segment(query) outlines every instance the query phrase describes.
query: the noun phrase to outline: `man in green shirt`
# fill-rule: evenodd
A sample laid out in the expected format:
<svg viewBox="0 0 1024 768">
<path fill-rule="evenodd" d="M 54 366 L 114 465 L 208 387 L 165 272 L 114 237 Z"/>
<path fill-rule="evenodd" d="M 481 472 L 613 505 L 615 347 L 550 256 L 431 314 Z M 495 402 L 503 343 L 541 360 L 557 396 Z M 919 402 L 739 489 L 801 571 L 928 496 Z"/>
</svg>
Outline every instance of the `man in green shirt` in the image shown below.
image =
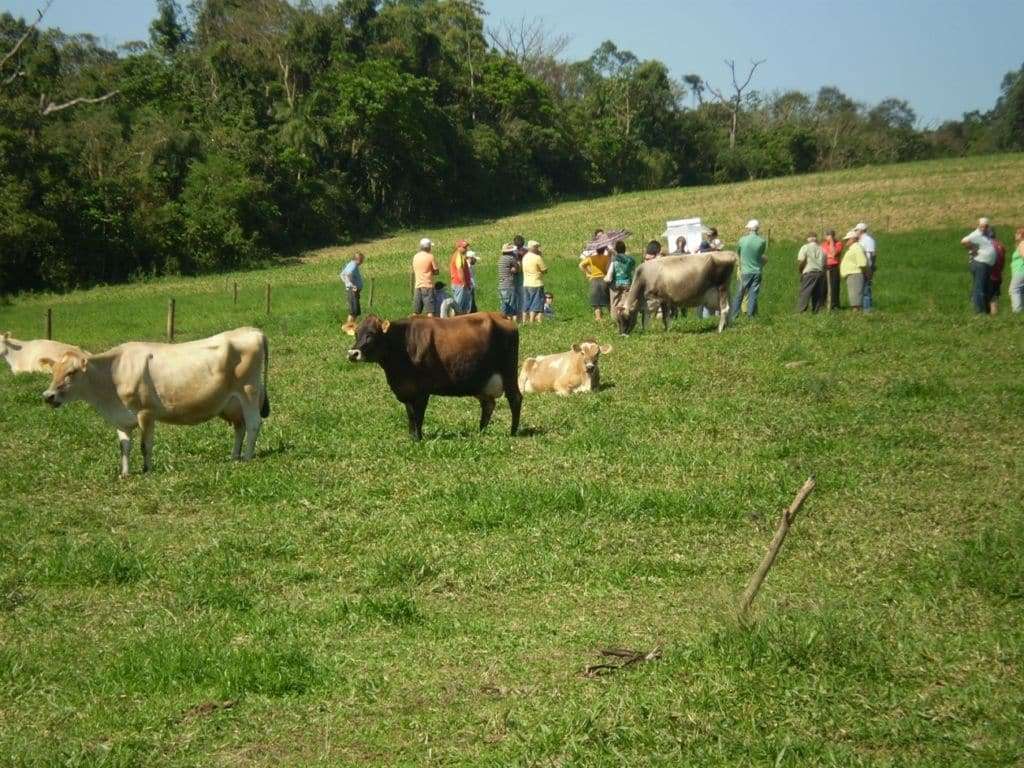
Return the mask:
<svg viewBox="0 0 1024 768">
<path fill-rule="evenodd" d="M 803 312 L 810 308 L 813 313 L 817 313 L 823 304 L 825 295 L 825 254 L 818 242 L 817 234 L 812 232 L 807 236 L 807 241 L 801 248 L 797 256 L 797 268 L 800 275 L 800 286 L 797 304 L 797 312 Z"/>
<path fill-rule="evenodd" d="M 767 241 L 759 235 L 759 222 L 755 219 L 751 219 L 746 226 L 747 233 L 739 240 L 738 249 L 740 260 L 740 283 L 734 297 L 730 311 L 730 321 L 734 320 L 741 308 L 743 299 L 746 295 L 748 302 L 747 314 L 751 317 L 756 316 L 757 300 L 761 285 L 763 268 L 766 261 L 765 253 Z"/>
</svg>

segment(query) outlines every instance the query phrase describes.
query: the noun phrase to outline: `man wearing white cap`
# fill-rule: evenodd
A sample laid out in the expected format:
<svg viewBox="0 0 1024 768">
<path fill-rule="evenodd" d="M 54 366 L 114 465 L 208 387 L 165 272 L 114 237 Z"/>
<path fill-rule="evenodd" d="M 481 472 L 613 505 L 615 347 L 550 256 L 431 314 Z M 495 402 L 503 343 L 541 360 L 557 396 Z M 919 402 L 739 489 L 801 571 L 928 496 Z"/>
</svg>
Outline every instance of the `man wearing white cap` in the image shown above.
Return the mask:
<svg viewBox="0 0 1024 768">
<path fill-rule="evenodd" d="M 758 295 L 761 285 L 763 269 L 765 262 L 766 240 L 759 235 L 759 220 L 753 219 L 746 224 L 747 234 L 740 238 L 737 249 L 740 257 L 740 282 L 730 310 L 730 320 L 734 320 L 740 310 L 744 295 L 748 299 L 747 314 L 751 317 L 756 316 Z"/>
<path fill-rule="evenodd" d="M 414 280 L 413 314 L 426 314 L 429 318 L 434 316 L 434 290 L 435 276 L 439 271 L 432 252 L 432 242 L 428 237 L 420 240 L 420 250 L 414 255 L 412 265 Z"/>
<path fill-rule="evenodd" d="M 972 301 L 976 314 L 989 314 L 988 295 L 991 271 L 996 262 L 996 250 L 990 238 L 990 225 L 988 217 L 981 217 L 978 222 L 978 227 L 960 241 L 971 255 L 969 266 L 973 277 L 972 296 Z"/>
<path fill-rule="evenodd" d="M 866 313 L 873 309 L 873 297 L 872 293 L 873 277 L 876 270 L 876 244 L 874 238 L 869 234 L 867 225 L 859 222 L 854 229 L 859 235 L 859 242 L 864 252 L 868 262 L 868 269 L 865 278 L 862 296 L 862 308 Z"/>
</svg>

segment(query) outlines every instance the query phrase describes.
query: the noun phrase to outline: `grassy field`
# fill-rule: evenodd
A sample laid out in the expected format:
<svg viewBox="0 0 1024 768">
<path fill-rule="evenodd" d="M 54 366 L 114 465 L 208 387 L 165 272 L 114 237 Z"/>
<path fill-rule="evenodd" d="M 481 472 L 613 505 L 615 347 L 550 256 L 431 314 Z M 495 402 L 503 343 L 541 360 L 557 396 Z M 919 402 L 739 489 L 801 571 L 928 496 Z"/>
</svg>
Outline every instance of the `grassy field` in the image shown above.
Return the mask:
<svg viewBox="0 0 1024 768">
<path fill-rule="evenodd" d="M 591 335 L 616 347 L 602 362 L 603 391 L 588 397 L 526 396 L 523 436 L 510 439 L 504 402 L 487 434 L 477 436 L 475 400 L 432 400 L 421 445 L 407 440 L 404 410 L 389 393 L 380 368 L 347 364 L 337 272 L 344 248 L 272 270 L 22 298 L 0 308 L 0 327 L 24 339 L 40 335 L 44 308 L 53 306 L 55 336 L 98 351 L 127 339 L 160 339 L 167 297 L 176 297 L 182 340 L 252 323 L 270 334 L 272 411 L 252 464 L 233 465 L 228 426 L 157 427 L 154 473 L 118 481 L 115 432 L 83 403 L 52 412 L 40 400 L 46 379 L 0 372 L 0 766 L 566 765 L 1019 765 L 1024 751 L 1024 464 L 1020 449 L 1024 407 L 1021 318 L 970 316 L 965 258 L 956 241 L 980 212 L 992 216 L 1005 237 L 1015 227 L 1024 156 L 894 167 L 715 188 L 628 195 L 429 232 L 444 245 L 465 232 L 484 256 L 481 306 L 493 310 L 496 250 L 518 230 L 547 244 L 559 320 L 522 330 L 522 354 L 558 351 Z M 640 237 L 660 232 L 665 219 L 701 213 L 731 239 L 751 215 L 773 230 L 761 315 L 718 336 L 691 316 L 673 327 L 623 339 L 591 320 L 573 255 L 595 225 L 631 227 Z M 795 316 L 795 247 L 808 227 L 845 228 L 862 218 L 874 224 L 881 256 L 874 315 Z M 365 245 L 377 312 L 394 317 L 407 311 L 407 266 L 418 231 Z M 735 604 L 794 491 L 813 473 L 819 482 L 744 626 L 736 620 Z M 603 646 L 656 647 L 664 658 L 596 681 L 580 674 Z M 262 289 L 273 282 L 273 314 L 265 316 Z"/>
</svg>

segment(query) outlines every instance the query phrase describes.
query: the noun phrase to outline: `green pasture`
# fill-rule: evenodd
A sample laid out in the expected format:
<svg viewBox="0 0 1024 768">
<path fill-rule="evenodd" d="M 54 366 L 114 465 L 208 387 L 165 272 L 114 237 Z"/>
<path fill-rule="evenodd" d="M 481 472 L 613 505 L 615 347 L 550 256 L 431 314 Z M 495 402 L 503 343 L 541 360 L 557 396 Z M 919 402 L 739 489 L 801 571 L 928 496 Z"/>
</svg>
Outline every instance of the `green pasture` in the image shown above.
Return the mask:
<svg viewBox="0 0 1024 768">
<path fill-rule="evenodd" d="M 495 247 L 518 231 L 547 243 L 558 319 L 521 331 L 522 355 L 559 351 L 589 336 L 615 347 L 601 362 L 604 390 L 588 397 L 526 396 L 521 437 L 510 438 L 504 400 L 486 434 L 476 434 L 477 402 L 432 399 L 421 445 L 408 440 L 404 414 L 377 367 L 346 363 L 338 252 L 259 272 L 108 287 L 61 296 L 27 296 L 0 307 L 0 327 L 23 339 L 40 336 L 45 308 L 53 308 L 55 337 L 98 351 L 128 339 L 161 339 L 167 299 L 176 298 L 179 339 L 194 339 L 248 323 L 269 334 L 271 407 L 252 464 L 230 463 L 231 429 L 219 421 L 192 428 L 157 427 L 154 473 L 118 480 L 116 434 L 84 403 L 50 411 L 41 400 L 46 378 L 0 372 L 0 764 L 18 766 L 572 765 L 1017 766 L 1024 751 L 1024 476 L 1021 318 L 971 316 L 965 258 L 957 243 L 976 211 L 946 210 L 941 227 L 878 229 L 877 313 L 795 316 L 795 253 L 804 228 L 775 224 L 757 208 L 768 186 L 740 185 L 732 204 L 774 228 L 760 314 L 718 335 L 691 314 L 672 327 L 623 338 L 593 322 L 572 253 L 595 223 L 645 230 L 675 214 L 687 191 L 629 197 L 618 219 L 612 199 L 529 214 L 443 230 L 439 242 L 464 230 L 482 243 L 481 308 L 495 309 Z M 391 318 L 407 313 L 410 232 L 366 246 L 376 312 Z M 772 535 L 779 513 L 810 474 L 818 482 L 745 624 L 736 619 L 737 599 Z M 663 658 L 596 680 L 581 673 L 608 646 L 663 650 Z M 859 219 L 851 196 L 833 223 L 839 230 Z M 934 177 L 957 189 L 956 171 L 931 164 Z M 995 221 L 1006 236 L 1018 222 L 1005 217 Z M 273 286 L 271 315 L 263 307 L 266 282 Z M 815 178 L 794 183 L 814 198 Z"/>
</svg>

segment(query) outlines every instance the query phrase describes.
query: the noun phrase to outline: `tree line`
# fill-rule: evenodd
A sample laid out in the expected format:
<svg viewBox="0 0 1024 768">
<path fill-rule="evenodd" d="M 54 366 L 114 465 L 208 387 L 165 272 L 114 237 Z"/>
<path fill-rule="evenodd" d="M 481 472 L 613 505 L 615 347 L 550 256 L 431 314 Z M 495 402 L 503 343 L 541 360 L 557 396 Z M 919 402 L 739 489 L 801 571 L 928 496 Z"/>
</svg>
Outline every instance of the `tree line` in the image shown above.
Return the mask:
<svg viewBox="0 0 1024 768">
<path fill-rule="evenodd" d="M 0 294 L 37 289 L 64 289 L 164 274 L 193 274 L 262 264 L 276 254 L 378 233 L 385 228 L 503 210 L 563 198 L 678 185 L 706 184 L 934 157 L 1017 149 L 1024 143 L 1024 69 L 1006 75 L 998 103 L 986 114 L 972 113 L 936 128 L 921 129 L 911 105 L 895 98 L 864 106 L 831 86 L 814 93 L 767 93 L 754 88 L 761 61 L 724 63 L 720 72 L 674 79 L 665 65 L 605 42 L 585 61 L 564 60 L 565 41 L 534 21 L 488 29 L 480 0 L 345 0 L 325 5 L 277 0 L 159 0 L 148 40 L 109 50 L 92 35 L 71 35 L 43 26 L 45 7 L 34 20 L 0 15 Z"/>
</svg>

